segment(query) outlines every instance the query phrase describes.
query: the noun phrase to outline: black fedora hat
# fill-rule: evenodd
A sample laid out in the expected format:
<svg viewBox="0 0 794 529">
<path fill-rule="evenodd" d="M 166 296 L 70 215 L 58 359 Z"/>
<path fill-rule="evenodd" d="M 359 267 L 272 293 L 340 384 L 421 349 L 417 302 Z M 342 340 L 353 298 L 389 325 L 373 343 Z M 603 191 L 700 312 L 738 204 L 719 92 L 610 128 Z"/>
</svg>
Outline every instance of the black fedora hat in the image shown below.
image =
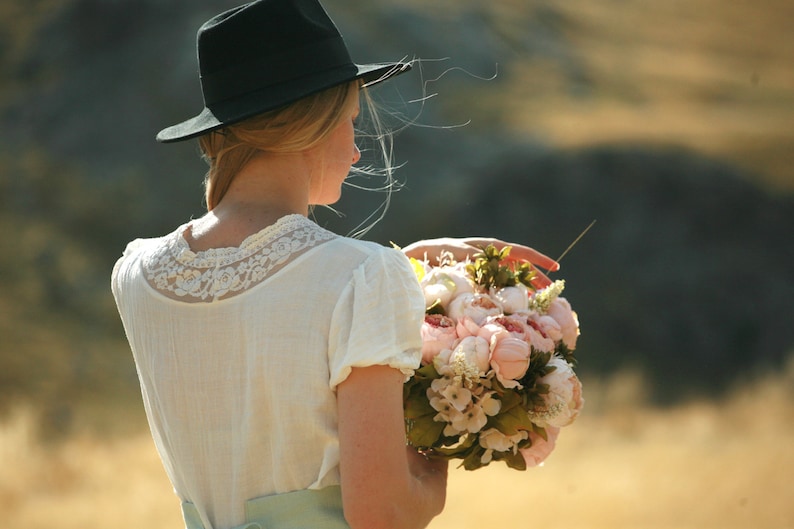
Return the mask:
<svg viewBox="0 0 794 529">
<path fill-rule="evenodd" d="M 203 24 L 196 35 L 200 78 L 205 108 L 197 116 L 159 131 L 156 140 L 165 143 L 186 140 L 280 107 L 330 87 L 358 79 L 370 86 L 408 70 L 410 63 L 396 62 L 361 65 L 353 63 L 338 29 L 317 0 L 257 0 L 222 13 Z"/>
</svg>

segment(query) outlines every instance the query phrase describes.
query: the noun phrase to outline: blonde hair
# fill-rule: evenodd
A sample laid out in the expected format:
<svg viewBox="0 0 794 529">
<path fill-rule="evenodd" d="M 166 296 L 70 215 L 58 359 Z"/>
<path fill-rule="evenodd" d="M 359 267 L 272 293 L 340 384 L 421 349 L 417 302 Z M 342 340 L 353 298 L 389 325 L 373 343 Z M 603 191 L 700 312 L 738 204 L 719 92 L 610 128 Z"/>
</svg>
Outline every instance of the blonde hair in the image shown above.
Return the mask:
<svg viewBox="0 0 794 529">
<path fill-rule="evenodd" d="M 290 105 L 264 113 L 201 136 L 199 142 L 203 157 L 209 165 L 205 178 L 205 197 L 208 211 L 215 208 L 228 190 L 234 177 L 247 162 L 258 152 L 264 152 L 278 154 L 297 153 L 311 148 L 324 140 L 345 117 L 345 110 L 352 104 L 353 96 L 360 86 L 359 80 L 333 87 L 306 97 Z"/>
</svg>

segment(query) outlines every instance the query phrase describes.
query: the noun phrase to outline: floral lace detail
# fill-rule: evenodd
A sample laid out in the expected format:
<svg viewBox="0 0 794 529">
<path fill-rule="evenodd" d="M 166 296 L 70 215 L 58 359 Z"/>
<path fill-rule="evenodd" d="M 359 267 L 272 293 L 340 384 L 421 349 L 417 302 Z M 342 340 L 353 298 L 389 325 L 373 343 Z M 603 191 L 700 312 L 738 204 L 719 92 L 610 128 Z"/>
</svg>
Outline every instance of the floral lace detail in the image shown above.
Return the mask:
<svg viewBox="0 0 794 529">
<path fill-rule="evenodd" d="M 261 282 L 288 263 L 291 259 L 324 241 L 338 236 L 318 226 L 301 215 L 288 215 L 280 219 L 274 224 L 246 238 L 239 247 L 211 249 L 193 253 L 182 234 L 188 225 L 183 225 L 143 258 L 143 267 L 149 284 L 156 290 L 170 298 L 190 302 L 210 302 L 226 298 L 245 291 Z"/>
</svg>

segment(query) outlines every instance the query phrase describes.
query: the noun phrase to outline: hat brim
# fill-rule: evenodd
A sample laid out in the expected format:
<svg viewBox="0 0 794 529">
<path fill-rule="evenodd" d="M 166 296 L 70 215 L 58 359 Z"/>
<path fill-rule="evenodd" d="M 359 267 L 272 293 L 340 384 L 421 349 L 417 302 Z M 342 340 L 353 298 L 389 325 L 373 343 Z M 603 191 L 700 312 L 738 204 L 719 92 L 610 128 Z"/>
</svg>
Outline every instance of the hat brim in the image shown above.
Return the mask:
<svg viewBox="0 0 794 529">
<path fill-rule="evenodd" d="M 231 100 L 224 101 L 203 109 L 201 113 L 194 117 L 160 131 L 156 137 L 157 142 L 170 143 L 191 139 L 260 114 L 286 105 L 331 87 L 358 79 L 362 80 L 365 87 L 372 86 L 410 70 L 412 64 L 403 62 L 362 65 L 351 64 L 331 71 L 320 72 L 310 77 L 304 77 L 293 81 L 262 89 Z"/>
</svg>

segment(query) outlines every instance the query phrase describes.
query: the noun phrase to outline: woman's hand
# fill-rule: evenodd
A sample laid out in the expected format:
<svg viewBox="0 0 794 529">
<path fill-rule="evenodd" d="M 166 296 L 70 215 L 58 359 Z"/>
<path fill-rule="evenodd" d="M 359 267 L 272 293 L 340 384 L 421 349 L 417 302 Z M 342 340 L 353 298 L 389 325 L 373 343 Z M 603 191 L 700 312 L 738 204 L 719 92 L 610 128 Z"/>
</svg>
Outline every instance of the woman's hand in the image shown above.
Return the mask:
<svg viewBox="0 0 794 529">
<path fill-rule="evenodd" d="M 431 261 L 438 259 L 443 252 L 448 252 L 457 261 L 461 261 L 479 252 L 485 247 L 491 244 L 500 250 L 508 245 L 512 248 L 507 260 L 518 262 L 527 262 L 538 272 L 532 282 L 536 288 L 544 288 L 552 282 L 539 268 L 552 272 L 559 271 L 559 263 L 547 256 L 529 247 L 513 243 L 509 243 L 493 238 L 439 238 L 419 241 L 411 244 L 401 249 L 407 256 L 422 260 L 426 258 Z"/>
<path fill-rule="evenodd" d="M 412 475 L 418 479 L 421 480 L 435 483 L 436 487 L 445 493 L 448 470 L 448 460 L 440 457 L 434 458 L 417 451 L 414 447 L 407 445 L 406 450 L 408 458 L 409 469 Z"/>
</svg>

